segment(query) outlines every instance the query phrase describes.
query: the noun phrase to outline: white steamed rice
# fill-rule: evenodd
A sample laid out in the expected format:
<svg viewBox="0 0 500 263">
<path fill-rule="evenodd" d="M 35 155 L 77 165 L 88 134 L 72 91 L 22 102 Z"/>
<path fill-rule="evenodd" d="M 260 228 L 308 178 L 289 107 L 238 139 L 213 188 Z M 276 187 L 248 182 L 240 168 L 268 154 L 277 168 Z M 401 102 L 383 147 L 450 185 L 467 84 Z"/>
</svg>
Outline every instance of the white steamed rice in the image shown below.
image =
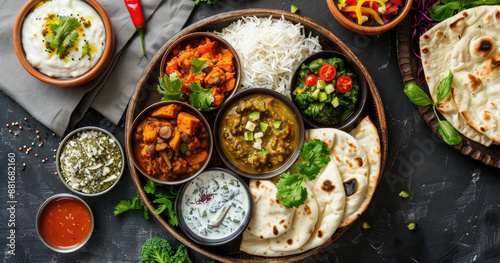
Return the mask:
<svg viewBox="0 0 500 263">
<path fill-rule="evenodd" d="M 290 91 L 289 82 L 294 70 L 299 64 L 304 59 L 309 55 L 322 50 L 318 37 L 312 37 L 310 33 L 306 38 L 304 27 L 300 24 L 294 24 L 283 17 L 277 19 L 271 18 L 243 17 L 234 22 L 220 32 L 215 32 L 231 44 L 237 52 L 241 60 L 243 72 L 242 77 L 242 88 L 259 87 L 271 89 L 275 90 L 283 94 L 288 95 Z"/>
</svg>

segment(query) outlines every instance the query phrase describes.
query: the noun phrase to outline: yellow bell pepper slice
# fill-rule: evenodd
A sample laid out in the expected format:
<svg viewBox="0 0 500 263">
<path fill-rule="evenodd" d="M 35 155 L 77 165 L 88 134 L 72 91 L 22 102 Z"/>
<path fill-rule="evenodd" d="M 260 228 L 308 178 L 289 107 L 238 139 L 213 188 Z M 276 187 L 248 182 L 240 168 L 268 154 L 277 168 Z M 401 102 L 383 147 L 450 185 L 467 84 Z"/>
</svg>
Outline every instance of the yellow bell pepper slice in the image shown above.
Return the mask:
<svg viewBox="0 0 500 263">
<path fill-rule="evenodd" d="M 381 25 L 384 25 L 384 22 L 376 12 L 376 11 L 370 8 L 364 7 L 360 7 L 358 11 L 358 6 L 347 6 L 341 9 L 342 12 L 356 12 L 356 13 L 358 20 L 358 24 L 362 25 L 361 24 L 363 23 L 362 18 L 362 13 L 366 13 L 371 14 L 375 21 Z"/>
<path fill-rule="evenodd" d="M 363 3 L 370 1 L 371 2 L 375 2 L 379 3 L 380 6 L 384 6 L 385 8 L 385 3 L 381 0 L 361 0 L 357 3 L 355 12 L 357 17 L 358 23 L 360 26 L 363 22 L 361 9 L 364 7 L 362 7 Z M 369 9 L 373 11 L 374 11 L 375 15 L 379 16 L 376 13 L 376 11 L 370 8 L 366 8 L 364 9 Z M 381 20 L 383 25 L 383 22 L 380 18 L 380 22 Z M 380 24 L 380 23 L 378 20 L 377 22 Z M 364 13 L 368 13 L 370 12 L 366 12 Z M 371 12 L 370 14 L 372 14 Z"/>
</svg>

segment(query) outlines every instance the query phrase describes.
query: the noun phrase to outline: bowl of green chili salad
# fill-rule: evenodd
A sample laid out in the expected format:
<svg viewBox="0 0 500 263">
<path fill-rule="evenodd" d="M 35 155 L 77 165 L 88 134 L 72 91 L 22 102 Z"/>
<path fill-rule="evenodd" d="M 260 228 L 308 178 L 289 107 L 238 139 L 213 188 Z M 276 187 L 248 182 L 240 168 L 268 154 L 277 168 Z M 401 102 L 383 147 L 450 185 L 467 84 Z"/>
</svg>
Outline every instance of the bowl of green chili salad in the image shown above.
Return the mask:
<svg viewBox="0 0 500 263">
<path fill-rule="evenodd" d="M 56 157 L 56 165 L 59 176 L 68 189 L 78 194 L 86 196 L 94 196 L 101 195 L 111 190 L 116 184 L 122 176 L 124 171 L 124 153 L 122 147 L 119 142 L 110 132 L 98 127 L 87 126 L 75 130 L 68 134 L 62 141 L 59 146 Z"/>
<path fill-rule="evenodd" d="M 368 85 L 361 70 L 355 62 L 347 56 L 341 53 L 333 51 L 321 51 L 310 56 L 301 62 L 295 71 L 290 83 L 292 100 L 299 109 L 306 123 L 315 128 L 322 127 L 330 127 L 345 130 L 349 130 L 355 126 L 365 107 L 368 93 Z"/>
</svg>

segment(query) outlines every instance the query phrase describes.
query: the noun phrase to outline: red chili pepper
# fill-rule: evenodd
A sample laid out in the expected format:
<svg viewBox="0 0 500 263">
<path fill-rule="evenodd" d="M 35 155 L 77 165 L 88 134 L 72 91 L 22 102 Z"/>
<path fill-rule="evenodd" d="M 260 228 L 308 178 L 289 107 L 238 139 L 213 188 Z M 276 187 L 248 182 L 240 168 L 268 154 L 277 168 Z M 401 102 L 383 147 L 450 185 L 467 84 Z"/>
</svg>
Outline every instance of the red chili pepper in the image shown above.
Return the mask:
<svg viewBox="0 0 500 263">
<path fill-rule="evenodd" d="M 144 56 L 146 56 L 145 46 L 144 41 L 144 31 L 145 21 L 140 1 L 138 0 L 124 0 L 126 6 L 132 19 L 133 23 L 140 35 L 143 51 Z"/>
</svg>

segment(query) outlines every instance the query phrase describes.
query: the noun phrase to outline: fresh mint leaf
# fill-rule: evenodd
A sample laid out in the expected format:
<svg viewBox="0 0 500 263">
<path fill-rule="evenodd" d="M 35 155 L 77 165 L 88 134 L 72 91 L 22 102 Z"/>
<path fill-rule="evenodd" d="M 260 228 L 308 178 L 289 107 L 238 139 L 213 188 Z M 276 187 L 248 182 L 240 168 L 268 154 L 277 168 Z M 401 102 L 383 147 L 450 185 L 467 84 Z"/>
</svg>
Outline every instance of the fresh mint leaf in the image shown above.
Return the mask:
<svg viewBox="0 0 500 263">
<path fill-rule="evenodd" d="M 307 197 L 307 189 L 302 186 L 305 177 L 301 177 L 297 174 L 292 174 L 288 172 L 280 175 L 280 179 L 276 185 L 278 189 L 276 197 L 279 199 L 282 204 L 288 207 L 297 207 L 304 203 Z"/>
<path fill-rule="evenodd" d="M 180 100 L 180 99 L 184 94 L 181 89 L 183 85 L 183 83 L 182 79 L 178 79 L 176 73 L 173 73 L 169 75 L 165 74 L 163 78 L 159 77 L 159 84 L 157 87 L 158 92 L 163 95 L 162 100 L 161 98 L 162 101 L 171 100 Z"/>
<path fill-rule="evenodd" d="M 77 19 L 73 17 L 63 16 L 59 16 L 58 21 L 59 19 L 59 24 L 52 24 L 48 27 L 54 32 L 44 38 L 49 43 L 51 48 L 53 49 L 57 48 L 57 55 L 65 54 L 69 47 L 73 47 L 79 35 L 75 30 L 76 28 L 81 26 Z"/>
<path fill-rule="evenodd" d="M 192 92 L 190 95 L 189 100 L 191 105 L 196 108 L 200 110 L 205 110 L 210 108 L 214 100 L 212 93 L 213 88 L 207 89 L 203 89 L 199 83 L 195 82 L 190 82 L 190 89 Z"/>
<path fill-rule="evenodd" d="M 201 60 L 196 57 L 194 57 L 190 59 L 191 64 L 195 65 L 190 67 L 191 71 L 195 76 L 200 74 L 203 70 L 209 66 L 208 64 L 209 60 Z"/>
</svg>

